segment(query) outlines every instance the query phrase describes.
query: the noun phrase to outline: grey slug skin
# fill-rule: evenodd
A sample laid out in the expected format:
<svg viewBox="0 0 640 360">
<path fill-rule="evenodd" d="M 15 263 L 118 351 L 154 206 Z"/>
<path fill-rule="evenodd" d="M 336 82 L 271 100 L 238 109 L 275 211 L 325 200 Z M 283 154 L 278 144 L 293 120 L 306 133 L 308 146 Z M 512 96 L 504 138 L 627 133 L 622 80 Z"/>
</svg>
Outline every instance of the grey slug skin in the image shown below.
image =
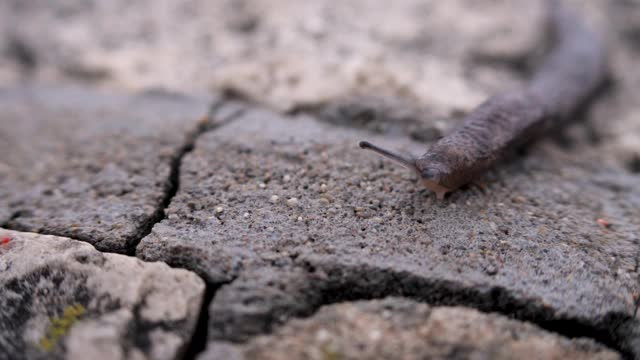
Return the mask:
<svg viewBox="0 0 640 360">
<path fill-rule="evenodd" d="M 505 152 L 520 146 L 553 127 L 560 125 L 590 97 L 606 78 L 606 56 L 601 39 L 587 28 L 578 16 L 559 1 L 551 0 L 549 4 L 550 26 L 554 41 L 554 46 L 525 88 L 492 97 L 471 112 L 453 132 L 437 142 L 422 156 L 416 160 L 416 167 L 423 179 L 439 185 L 451 191 L 475 179 L 498 161 Z"/>
</svg>

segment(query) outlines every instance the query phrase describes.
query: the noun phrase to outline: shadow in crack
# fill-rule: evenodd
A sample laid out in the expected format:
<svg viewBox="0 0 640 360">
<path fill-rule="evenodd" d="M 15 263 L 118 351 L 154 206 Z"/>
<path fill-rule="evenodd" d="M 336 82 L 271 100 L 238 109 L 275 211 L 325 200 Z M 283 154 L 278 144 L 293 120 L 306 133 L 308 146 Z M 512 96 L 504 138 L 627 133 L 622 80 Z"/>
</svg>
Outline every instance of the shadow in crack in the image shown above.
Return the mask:
<svg viewBox="0 0 640 360">
<path fill-rule="evenodd" d="M 640 327 L 630 314 L 610 313 L 598 318 L 588 319 L 563 315 L 541 301 L 533 299 L 524 299 L 513 294 L 510 290 L 500 287 L 466 285 L 455 281 L 426 278 L 407 273 L 361 265 L 355 266 L 326 262 L 314 262 L 304 261 L 297 266 L 276 268 L 261 268 L 244 274 L 216 294 L 209 309 L 209 339 L 244 343 L 255 335 L 268 334 L 292 317 L 307 317 L 313 315 L 321 306 L 347 301 L 378 299 L 390 296 L 400 296 L 427 303 L 431 305 L 466 306 L 485 312 L 496 312 L 519 320 L 531 322 L 542 328 L 569 338 L 590 338 L 622 353 L 625 357 L 632 358 L 640 355 L 638 345 L 633 343 L 633 333 L 639 331 Z"/>
</svg>

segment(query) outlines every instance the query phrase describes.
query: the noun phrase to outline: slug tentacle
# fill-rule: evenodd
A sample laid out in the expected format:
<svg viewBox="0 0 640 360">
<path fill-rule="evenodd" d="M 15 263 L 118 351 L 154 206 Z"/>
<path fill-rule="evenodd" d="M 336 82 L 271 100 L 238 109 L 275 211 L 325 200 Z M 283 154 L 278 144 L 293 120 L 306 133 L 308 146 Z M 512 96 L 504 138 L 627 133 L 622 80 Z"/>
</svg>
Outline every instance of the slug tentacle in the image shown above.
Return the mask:
<svg viewBox="0 0 640 360">
<path fill-rule="evenodd" d="M 390 159 L 395 161 L 408 168 L 412 170 L 417 170 L 415 163 L 415 158 L 410 158 L 391 151 L 382 148 L 372 144 L 366 141 L 361 141 L 358 146 L 361 148 L 370 150 Z"/>
</svg>

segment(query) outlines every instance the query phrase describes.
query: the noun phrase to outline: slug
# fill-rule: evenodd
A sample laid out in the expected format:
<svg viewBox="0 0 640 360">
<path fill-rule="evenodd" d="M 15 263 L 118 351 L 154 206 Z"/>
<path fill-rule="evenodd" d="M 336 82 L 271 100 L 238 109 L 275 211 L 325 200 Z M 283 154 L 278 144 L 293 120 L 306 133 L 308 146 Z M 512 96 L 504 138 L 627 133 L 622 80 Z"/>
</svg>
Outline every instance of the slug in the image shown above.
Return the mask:
<svg viewBox="0 0 640 360">
<path fill-rule="evenodd" d="M 417 172 L 423 184 L 437 195 L 438 199 L 479 177 L 503 157 L 506 153 L 527 143 L 556 126 L 563 123 L 582 105 L 586 103 L 607 77 L 606 53 L 601 39 L 586 27 L 579 17 L 558 0 L 548 0 L 550 32 L 554 40 L 554 46 L 524 88 L 490 97 L 466 116 L 458 127 L 432 145 L 426 153 L 418 158 L 404 156 L 379 147 L 365 141 L 358 143 L 361 148 L 368 149 L 395 161 Z"/>
</svg>

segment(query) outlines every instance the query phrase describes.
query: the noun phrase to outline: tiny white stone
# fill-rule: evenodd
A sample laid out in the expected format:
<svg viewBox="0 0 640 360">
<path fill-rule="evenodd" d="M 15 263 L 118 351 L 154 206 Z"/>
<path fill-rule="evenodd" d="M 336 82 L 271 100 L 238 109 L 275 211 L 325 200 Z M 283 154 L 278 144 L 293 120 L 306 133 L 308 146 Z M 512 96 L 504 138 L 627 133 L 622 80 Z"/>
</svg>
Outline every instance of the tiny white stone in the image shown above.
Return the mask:
<svg viewBox="0 0 640 360">
<path fill-rule="evenodd" d="M 259 186 L 259 188 L 263 189 L 266 188 L 266 184 L 264 183 L 260 183 Z"/>
<path fill-rule="evenodd" d="M 298 205 L 299 203 L 298 199 L 294 197 L 287 200 L 287 205 L 291 207 L 294 207 Z"/>
<path fill-rule="evenodd" d="M 247 218 L 251 215 L 247 212 L 245 212 L 243 215 L 244 218 Z"/>
<path fill-rule="evenodd" d="M 320 185 L 320 191 L 322 192 L 326 192 L 328 187 L 327 186 L 327 185 L 323 183 L 323 184 Z"/>
<path fill-rule="evenodd" d="M 303 219 L 300 215 L 297 219 L 298 223 L 299 222 L 303 221 Z"/>
<path fill-rule="evenodd" d="M 323 342 L 329 339 L 330 335 L 328 331 L 324 329 L 321 329 L 316 332 L 316 340 L 320 342 Z"/>
<path fill-rule="evenodd" d="M 218 214 L 222 213 L 224 210 L 224 208 L 220 206 L 219 206 L 215 208 L 215 213 Z"/>
<path fill-rule="evenodd" d="M 277 195 L 273 195 L 272 197 L 271 195 L 270 202 L 273 203 L 277 203 L 279 201 L 279 197 Z"/>
<path fill-rule="evenodd" d="M 284 174 L 283 181 L 285 182 L 289 182 L 291 180 L 291 176 L 287 174 L 285 176 Z"/>
</svg>

